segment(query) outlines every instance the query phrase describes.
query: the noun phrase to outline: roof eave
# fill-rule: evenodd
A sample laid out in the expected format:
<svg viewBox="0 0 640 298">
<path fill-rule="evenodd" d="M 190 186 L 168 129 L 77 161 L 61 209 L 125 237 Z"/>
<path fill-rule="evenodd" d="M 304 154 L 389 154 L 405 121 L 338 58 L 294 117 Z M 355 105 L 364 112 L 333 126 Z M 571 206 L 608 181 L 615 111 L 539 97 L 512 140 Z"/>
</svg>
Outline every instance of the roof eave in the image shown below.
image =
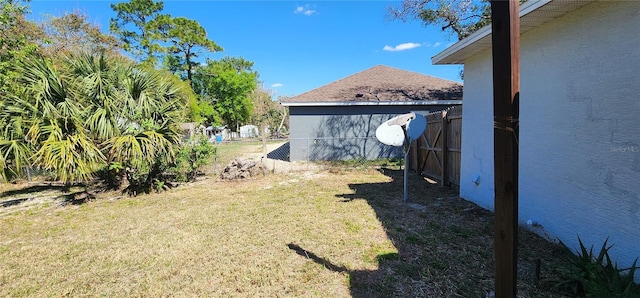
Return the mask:
<svg viewBox="0 0 640 298">
<path fill-rule="evenodd" d="M 485 26 L 467 37 L 461 40 L 432 57 L 432 64 L 436 65 L 439 64 L 461 64 L 465 61 L 457 59 L 455 55 L 464 49 L 482 39 L 490 36 L 491 32 L 491 26 Z"/>
<path fill-rule="evenodd" d="M 318 107 L 341 106 L 424 106 L 447 105 L 462 105 L 462 100 L 420 100 L 418 101 L 372 101 L 350 102 L 284 102 L 280 103 L 284 106 L 292 107 L 299 107 L 303 106 L 310 107 Z"/>
<path fill-rule="evenodd" d="M 519 16 L 521 20 L 521 34 L 567 12 L 579 8 L 596 0 L 584 0 L 568 2 L 564 2 L 556 0 L 529 0 L 520 6 Z M 466 59 L 484 50 L 491 48 L 491 24 L 482 28 L 465 38 L 461 40 L 432 57 L 432 64 L 436 65 L 441 64 L 463 64 Z M 555 2 L 558 4 L 553 4 L 544 9 L 540 13 L 547 12 L 545 17 L 535 16 L 523 25 L 523 18 L 546 5 Z M 565 5 L 567 9 L 557 9 Z"/>
</svg>

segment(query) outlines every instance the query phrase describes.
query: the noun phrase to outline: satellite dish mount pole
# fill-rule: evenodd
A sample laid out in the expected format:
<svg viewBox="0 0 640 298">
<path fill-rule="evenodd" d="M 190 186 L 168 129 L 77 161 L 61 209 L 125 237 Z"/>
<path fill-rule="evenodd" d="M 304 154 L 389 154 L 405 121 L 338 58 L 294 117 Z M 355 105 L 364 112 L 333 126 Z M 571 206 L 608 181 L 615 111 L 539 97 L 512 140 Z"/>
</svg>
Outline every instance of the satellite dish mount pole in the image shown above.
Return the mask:
<svg viewBox="0 0 640 298">
<path fill-rule="evenodd" d="M 384 144 L 398 147 L 403 146 L 403 150 L 405 163 L 404 170 L 404 180 L 403 199 L 405 203 L 408 199 L 408 180 L 409 154 L 411 147 L 411 143 L 424 133 L 427 125 L 426 117 L 412 112 L 406 114 L 400 115 L 388 120 L 376 129 L 376 138 Z"/>
<path fill-rule="evenodd" d="M 407 133 L 406 129 L 403 129 L 404 133 L 405 133 L 404 152 L 404 164 L 405 162 L 404 169 L 404 181 L 403 198 L 404 202 L 408 202 L 408 180 L 409 158 L 409 154 L 411 147 L 411 141 L 408 136 Z"/>
</svg>

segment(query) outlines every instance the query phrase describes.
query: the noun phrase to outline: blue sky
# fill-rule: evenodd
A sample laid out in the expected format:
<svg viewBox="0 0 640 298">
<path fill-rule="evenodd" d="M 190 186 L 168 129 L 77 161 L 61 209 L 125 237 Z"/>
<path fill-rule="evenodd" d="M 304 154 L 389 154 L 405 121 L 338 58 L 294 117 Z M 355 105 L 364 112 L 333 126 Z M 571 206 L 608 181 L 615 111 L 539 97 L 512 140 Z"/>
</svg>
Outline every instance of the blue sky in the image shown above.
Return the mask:
<svg viewBox="0 0 640 298">
<path fill-rule="evenodd" d="M 460 82 L 459 72 L 462 66 L 433 66 L 430 58 L 456 41 L 455 37 L 436 28 L 423 26 L 420 22 L 389 21 L 386 15 L 387 8 L 398 1 L 217 1 L 210 0 L 189 1 L 164 1 L 164 12 L 176 17 L 181 16 L 197 20 L 207 31 L 208 37 L 224 48 L 223 52 L 207 54 L 210 59 L 218 59 L 227 56 L 240 56 L 255 63 L 253 68 L 260 73 L 260 79 L 266 88 L 271 89 L 276 95 L 294 96 L 374 66 L 380 64 Z M 115 16 L 109 5 L 117 1 L 56 1 L 34 0 L 30 3 L 33 20 L 42 19 L 42 14 L 59 15 L 71 11 L 78 10 L 88 15 L 90 22 L 100 25 L 103 31 L 108 31 L 108 21 Z"/>
</svg>

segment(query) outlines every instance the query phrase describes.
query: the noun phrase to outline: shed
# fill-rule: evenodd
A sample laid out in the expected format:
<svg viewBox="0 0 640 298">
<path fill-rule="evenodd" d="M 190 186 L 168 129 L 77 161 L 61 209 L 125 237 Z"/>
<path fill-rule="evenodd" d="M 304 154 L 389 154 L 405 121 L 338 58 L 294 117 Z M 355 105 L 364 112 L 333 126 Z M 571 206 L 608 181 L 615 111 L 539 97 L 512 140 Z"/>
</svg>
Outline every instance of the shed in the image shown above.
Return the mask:
<svg viewBox="0 0 640 298">
<path fill-rule="evenodd" d="M 253 125 L 245 125 L 240 127 L 240 138 L 255 138 L 259 136 L 259 130 L 257 126 Z"/>
<path fill-rule="evenodd" d="M 342 160 L 391 158 L 403 156 L 401 148 L 386 146 L 377 141 L 375 134 L 376 128 L 385 121 L 395 116 L 410 112 L 427 113 L 462 104 L 462 84 L 452 81 L 382 65 L 381 64 L 283 101 L 282 105 L 289 108 L 290 146 L 290 157 L 291 161 L 302 160 Z"/>
<path fill-rule="evenodd" d="M 640 1 L 595 1 L 529 0 L 521 6 L 519 150 L 519 222 L 542 235 L 563 242 L 573 248 L 578 248 L 578 236 L 588 246 L 600 247 L 607 237 L 614 246 L 608 251 L 621 268 L 629 267 L 640 254 L 640 231 L 637 227 L 640 219 L 640 126 L 638 119 L 640 112 L 640 55 Z M 494 208 L 493 112 L 491 38 L 491 29 L 489 25 L 446 49 L 432 58 L 434 64 L 464 64 L 464 99 L 460 188 L 460 196 L 490 210 Z"/>
</svg>

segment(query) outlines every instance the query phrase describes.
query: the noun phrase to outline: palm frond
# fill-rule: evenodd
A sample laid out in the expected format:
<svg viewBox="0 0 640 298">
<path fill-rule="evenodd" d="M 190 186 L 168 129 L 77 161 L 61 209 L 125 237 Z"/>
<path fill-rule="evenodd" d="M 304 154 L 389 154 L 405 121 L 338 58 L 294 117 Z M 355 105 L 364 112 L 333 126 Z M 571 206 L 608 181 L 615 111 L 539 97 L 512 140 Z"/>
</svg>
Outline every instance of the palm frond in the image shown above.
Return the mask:
<svg viewBox="0 0 640 298">
<path fill-rule="evenodd" d="M 139 165 L 144 159 L 144 153 L 135 135 L 129 134 L 119 136 L 110 138 L 109 140 L 105 142 L 105 149 L 108 153 L 109 158 L 109 162 L 119 162 L 123 164 L 132 164 L 135 166 Z"/>
<path fill-rule="evenodd" d="M 140 134 L 138 137 L 142 145 L 143 151 L 152 156 L 155 156 L 152 161 L 158 158 L 163 158 L 167 160 L 172 160 L 175 156 L 173 149 L 174 137 L 171 131 L 160 129 L 156 131 L 146 131 Z"/>
<path fill-rule="evenodd" d="M 86 123 L 88 129 L 100 140 L 105 140 L 120 134 L 120 132 L 117 121 L 115 118 L 115 116 L 108 107 L 95 107 L 95 109 L 87 116 Z"/>
<path fill-rule="evenodd" d="M 7 181 L 9 177 L 19 175 L 22 171 L 23 167 L 29 166 L 29 161 L 32 154 L 32 149 L 28 144 L 19 140 L 10 140 L 0 139 L 0 163 L 2 166 L 2 170 L 0 174 L 3 180 Z"/>
<path fill-rule="evenodd" d="M 65 138 L 58 140 L 51 138 L 44 142 L 38 151 L 34 154 L 35 164 L 45 169 L 50 170 L 56 173 L 58 179 L 64 182 L 81 181 L 86 181 L 91 179 L 96 171 L 105 165 L 104 157 L 93 141 L 82 134 L 77 134 L 73 135 L 67 135 Z"/>
<path fill-rule="evenodd" d="M 133 72 L 131 78 L 128 82 L 129 84 L 126 89 L 129 100 L 128 103 L 131 109 L 138 118 L 147 118 L 156 108 L 158 99 L 155 95 L 156 91 L 157 83 L 159 79 L 156 73 L 152 71 L 144 71 L 138 70 Z"/>
<path fill-rule="evenodd" d="M 26 86 L 26 95 L 32 99 L 32 104 L 44 115 L 48 117 L 55 117 L 59 115 L 55 106 L 59 103 L 69 100 L 69 95 L 67 87 L 61 75 L 49 64 L 45 58 L 41 57 L 35 57 L 31 59 L 26 59 L 20 64 L 17 67 L 22 74 L 21 79 L 22 83 Z M 65 114 L 68 116 L 71 114 Z"/>
</svg>

